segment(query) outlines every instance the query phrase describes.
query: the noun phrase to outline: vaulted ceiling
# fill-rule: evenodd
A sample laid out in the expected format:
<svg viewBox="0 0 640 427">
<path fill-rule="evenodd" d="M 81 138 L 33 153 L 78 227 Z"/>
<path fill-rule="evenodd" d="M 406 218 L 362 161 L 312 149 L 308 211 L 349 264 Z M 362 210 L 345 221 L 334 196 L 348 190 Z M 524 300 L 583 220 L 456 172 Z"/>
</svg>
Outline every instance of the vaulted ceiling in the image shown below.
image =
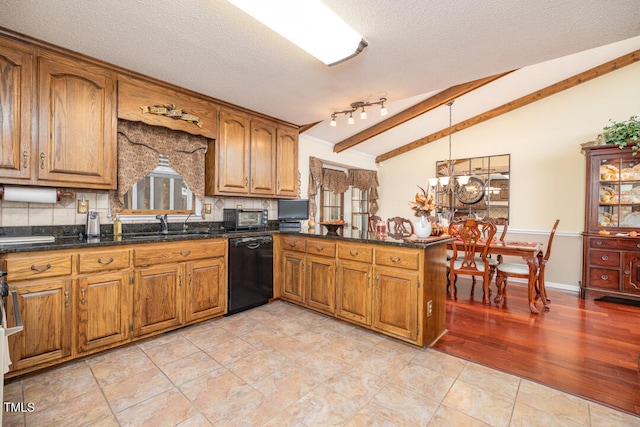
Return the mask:
<svg viewBox="0 0 640 427">
<path fill-rule="evenodd" d="M 342 64 L 328 67 L 244 14 L 224 0 L 139 1 L 121 0 L 86 1 L 11 0 L 0 2 L 0 26 L 220 99 L 300 125 L 324 121 L 306 131 L 307 136 L 335 144 L 383 120 L 371 111 L 367 120 L 348 126 L 344 117 L 338 117 L 338 128 L 328 127 L 331 111 L 346 109 L 353 101 L 369 101 L 384 96 L 391 116 L 451 87 L 501 73 L 518 70 L 457 99 L 454 121 L 463 120 L 634 50 L 640 49 L 640 8 L 637 0 L 571 0 L 557 1 L 501 0 L 441 2 L 406 0 L 324 0 L 326 4 L 362 35 L 370 43 L 362 54 Z M 440 107 L 354 147 L 362 152 L 377 156 L 444 128 L 448 122 L 448 109 Z"/>
</svg>

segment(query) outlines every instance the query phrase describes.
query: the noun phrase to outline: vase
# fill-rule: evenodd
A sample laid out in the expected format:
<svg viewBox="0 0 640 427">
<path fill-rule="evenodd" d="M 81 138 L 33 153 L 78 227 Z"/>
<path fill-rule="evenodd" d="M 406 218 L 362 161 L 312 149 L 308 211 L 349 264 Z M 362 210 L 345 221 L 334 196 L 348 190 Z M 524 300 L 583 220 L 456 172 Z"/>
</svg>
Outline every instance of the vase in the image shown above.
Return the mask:
<svg viewBox="0 0 640 427">
<path fill-rule="evenodd" d="M 426 216 L 420 216 L 414 227 L 415 234 L 419 238 L 425 239 L 431 236 L 432 228 L 431 223 L 427 220 Z"/>
</svg>

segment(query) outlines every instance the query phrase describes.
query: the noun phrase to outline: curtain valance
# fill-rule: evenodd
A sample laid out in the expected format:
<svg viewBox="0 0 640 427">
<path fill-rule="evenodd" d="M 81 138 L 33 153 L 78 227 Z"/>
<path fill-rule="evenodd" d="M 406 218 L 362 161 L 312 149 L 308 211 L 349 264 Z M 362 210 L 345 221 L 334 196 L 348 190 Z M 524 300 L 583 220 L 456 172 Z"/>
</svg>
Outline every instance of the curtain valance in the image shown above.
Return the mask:
<svg viewBox="0 0 640 427">
<path fill-rule="evenodd" d="M 181 175 L 193 193 L 204 203 L 205 197 L 204 185 L 205 171 L 205 155 L 208 145 L 208 141 L 206 137 L 194 135 L 184 132 L 138 122 L 119 120 L 117 140 L 118 144 L 118 189 L 111 193 L 112 211 L 116 213 L 122 211 L 124 204 L 124 196 L 134 184 L 147 175 L 157 167 L 160 155 L 167 157 L 172 168 Z"/>
<path fill-rule="evenodd" d="M 369 211 L 370 215 L 374 215 L 380 209 L 377 201 L 379 197 L 377 189 L 379 185 L 377 171 L 353 168 L 347 170 L 347 172 L 331 169 L 323 169 L 323 164 L 321 160 L 314 157 L 309 157 L 309 164 L 310 171 L 309 178 L 308 196 L 310 201 L 310 214 L 313 219 L 317 210 L 315 203 L 315 197 L 321 188 L 329 190 L 336 193 L 344 193 L 351 186 L 369 192 Z"/>
</svg>

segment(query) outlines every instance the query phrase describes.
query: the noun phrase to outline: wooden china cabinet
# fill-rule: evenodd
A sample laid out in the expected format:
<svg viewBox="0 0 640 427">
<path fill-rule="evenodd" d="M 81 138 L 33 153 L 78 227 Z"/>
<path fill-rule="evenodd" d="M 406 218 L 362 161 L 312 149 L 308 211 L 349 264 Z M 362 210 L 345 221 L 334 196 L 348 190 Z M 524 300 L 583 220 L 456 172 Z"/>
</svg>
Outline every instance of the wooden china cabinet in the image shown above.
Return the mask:
<svg viewBox="0 0 640 427">
<path fill-rule="evenodd" d="M 585 230 L 583 234 L 583 263 L 581 295 L 584 299 L 587 292 L 640 298 L 640 155 L 633 156 L 631 147 L 621 149 L 613 145 L 582 146 L 586 156 L 587 172 L 585 214 Z"/>
</svg>

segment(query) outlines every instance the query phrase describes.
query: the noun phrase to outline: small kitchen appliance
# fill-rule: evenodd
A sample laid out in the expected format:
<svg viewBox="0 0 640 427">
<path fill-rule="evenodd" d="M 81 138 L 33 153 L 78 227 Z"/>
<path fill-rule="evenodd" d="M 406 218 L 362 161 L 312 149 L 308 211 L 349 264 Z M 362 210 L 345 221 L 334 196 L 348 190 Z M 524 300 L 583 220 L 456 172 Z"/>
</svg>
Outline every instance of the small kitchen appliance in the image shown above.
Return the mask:
<svg viewBox="0 0 640 427">
<path fill-rule="evenodd" d="M 268 219 L 268 210 L 264 209 L 223 209 L 223 225 L 225 229 L 230 230 L 267 229 Z"/>
<path fill-rule="evenodd" d="M 100 224 L 99 213 L 96 211 L 89 211 L 87 214 L 86 233 L 87 237 L 99 237 L 100 233 Z"/>
</svg>

